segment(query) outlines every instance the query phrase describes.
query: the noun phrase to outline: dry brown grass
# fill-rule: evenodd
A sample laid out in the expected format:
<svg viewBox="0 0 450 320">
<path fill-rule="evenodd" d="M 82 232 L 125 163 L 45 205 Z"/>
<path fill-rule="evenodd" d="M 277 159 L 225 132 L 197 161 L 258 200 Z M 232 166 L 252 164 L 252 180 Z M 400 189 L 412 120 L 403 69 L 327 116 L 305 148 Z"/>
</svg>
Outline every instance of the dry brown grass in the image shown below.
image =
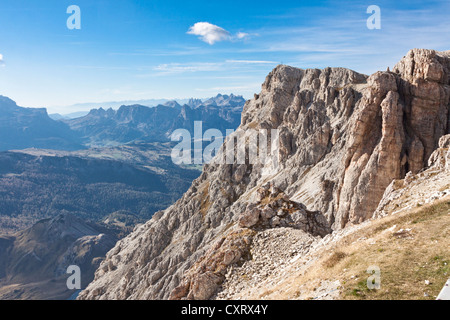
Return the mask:
<svg viewBox="0 0 450 320">
<path fill-rule="evenodd" d="M 350 246 L 352 253 L 343 267 L 352 273 L 357 277 L 349 280 L 343 280 L 343 299 L 435 299 L 446 281 L 450 276 L 450 201 L 448 200 L 440 203 L 418 209 L 411 213 L 380 221 L 373 232 L 368 233 L 375 240 L 375 244 L 360 243 Z M 377 290 L 368 290 L 366 283 L 367 275 L 366 270 L 369 265 L 378 265 L 381 270 L 381 288 Z M 394 236 L 392 232 L 387 230 L 395 225 L 395 230 L 404 229 L 412 229 L 408 236 Z M 426 279 L 431 283 L 429 285 L 425 284 Z"/>
<path fill-rule="evenodd" d="M 323 262 L 323 266 L 327 268 L 331 268 L 335 266 L 342 260 L 347 256 L 347 254 L 341 251 L 337 251 L 333 253 L 332 253 L 330 257 L 326 260 Z"/>
<path fill-rule="evenodd" d="M 450 196 L 439 202 L 373 221 L 363 228 L 348 235 L 324 250 L 317 252 L 311 265 L 294 273 L 277 286 L 265 288 L 271 294 L 265 298 L 273 299 L 314 298 L 314 289 L 318 287 L 323 280 L 335 281 L 339 280 L 341 284 L 340 299 L 381 299 L 385 300 L 418 299 L 435 299 L 450 275 Z M 375 265 L 381 269 L 381 288 L 369 290 L 366 285 L 367 279 L 370 275 L 366 272 L 368 267 Z M 393 231 L 400 229 L 411 229 L 406 236 L 395 236 Z M 427 279 L 431 284 L 426 284 Z"/>
</svg>

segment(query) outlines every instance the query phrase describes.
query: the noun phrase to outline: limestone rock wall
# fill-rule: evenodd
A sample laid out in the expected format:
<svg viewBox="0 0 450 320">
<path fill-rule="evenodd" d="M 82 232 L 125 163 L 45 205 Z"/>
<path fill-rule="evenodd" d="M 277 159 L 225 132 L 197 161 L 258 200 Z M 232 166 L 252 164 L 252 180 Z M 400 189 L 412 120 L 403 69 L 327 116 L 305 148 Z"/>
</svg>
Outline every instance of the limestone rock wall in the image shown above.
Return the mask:
<svg viewBox="0 0 450 320">
<path fill-rule="evenodd" d="M 371 218 L 386 189 L 393 179 L 401 179 L 409 172 L 416 173 L 427 165 L 426 161 L 437 147 L 440 137 L 449 133 L 450 61 L 449 52 L 436 52 L 432 50 L 413 49 L 391 71 L 381 72 L 368 76 L 343 68 L 310 69 L 304 70 L 282 65 L 275 68 L 267 77 L 259 94 L 245 104 L 239 130 L 245 133 L 252 129 L 279 129 L 279 167 L 273 167 L 273 163 L 257 164 L 223 164 L 219 160 L 205 166 L 202 174 L 180 200 L 166 210 L 157 213 L 151 220 L 117 243 L 96 273 L 95 280 L 80 295 L 79 299 L 144 299 L 191 298 L 206 299 L 212 296 L 226 269 L 244 257 L 250 242 L 262 215 L 260 188 L 268 183 L 282 191 L 286 198 L 309 212 L 317 212 L 320 222 L 325 221 L 336 230 Z M 250 204 L 261 209 L 257 214 L 246 211 Z M 266 221 L 266 227 L 275 228 L 278 224 Z M 282 226 L 290 228 L 289 221 L 297 221 L 291 218 Z M 298 219 L 304 219 L 300 213 Z"/>
</svg>

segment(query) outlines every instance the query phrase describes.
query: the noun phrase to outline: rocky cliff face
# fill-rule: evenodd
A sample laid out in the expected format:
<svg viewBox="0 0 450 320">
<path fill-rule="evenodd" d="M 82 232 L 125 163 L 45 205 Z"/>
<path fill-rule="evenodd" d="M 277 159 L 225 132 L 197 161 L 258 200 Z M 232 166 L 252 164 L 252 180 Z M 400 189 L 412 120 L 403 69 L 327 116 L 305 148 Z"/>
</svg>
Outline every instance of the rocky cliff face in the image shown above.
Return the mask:
<svg viewBox="0 0 450 320">
<path fill-rule="evenodd" d="M 440 137 L 439 146 L 430 156 L 426 170 L 422 170 L 416 174 L 409 172 L 404 179 L 394 180 L 391 183 L 386 189 L 377 209 L 374 214 L 375 218 L 383 217 L 387 215 L 391 212 L 396 214 L 400 212 L 411 210 L 433 202 L 450 195 L 450 134 Z"/>
<path fill-rule="evenodd" d="M 450 54 L 429 50 L 413 49 L 391 71 L 377 72 L 369 77 L 350 70 L 340 68 L 312 69 L 304 70 L 280 65 L 269 74 L 262 86 L 262 91 L 245 105 L 239 130 L 244 133 L 252 129 L 279 129 L 279 165 L 274 167 L 272 162 L 261 164 L 221 164 L 219 160 L 205 166 L 202 174 L 179 201 L 138 228 L 128 237 L 118 242 L 97 271 L 95 279 L 81 295 L 80 299 L 209 299 L 218 290 L 231 267 L 252 259 L 249 249 L 254 241 L 259 244 L 261 231 L 269 237 L 282 227 L 300 232 L 296 238 L 322 237 L 330 232 L 371 218 L 386 189 L 393 179 L 403 178 L 409 171 L 416 173 L 424 167 L 429 157 L 438 146 L 439 138 L 449 132 Z"/>
</svg>

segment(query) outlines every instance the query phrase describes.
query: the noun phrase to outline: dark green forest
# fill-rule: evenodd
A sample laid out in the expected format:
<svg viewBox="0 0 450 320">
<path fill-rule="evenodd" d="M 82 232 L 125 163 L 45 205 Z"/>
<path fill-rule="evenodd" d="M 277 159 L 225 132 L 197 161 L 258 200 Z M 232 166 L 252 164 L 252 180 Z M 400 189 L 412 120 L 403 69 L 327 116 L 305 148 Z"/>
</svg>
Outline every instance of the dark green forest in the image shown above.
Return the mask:
<svg viewBox="0 0 450 320">
<path fill-rule="evenodd" d="M 62 213 L 70 213 L 94 221 L 101 221 L 110 214 L 121 211 L 121 218 L 127 212 L 142 221 L 148 220 L 155 212 L 166 208 L 177 200 L 189 187 L 192 181 L 199 175 L 199 171 L 182 168 L 171 164 L 170 158 L 166 162 L 166 166 L 171 166 L 170 170 L 163 170 L 156 172 L 141 166 L 118 161 L 70 156 L 38 156 L 15 152 L 0 152 L 0 228 L 8 231 L 20 229 L 41 219 L 55 216 Z"/>
</svg>

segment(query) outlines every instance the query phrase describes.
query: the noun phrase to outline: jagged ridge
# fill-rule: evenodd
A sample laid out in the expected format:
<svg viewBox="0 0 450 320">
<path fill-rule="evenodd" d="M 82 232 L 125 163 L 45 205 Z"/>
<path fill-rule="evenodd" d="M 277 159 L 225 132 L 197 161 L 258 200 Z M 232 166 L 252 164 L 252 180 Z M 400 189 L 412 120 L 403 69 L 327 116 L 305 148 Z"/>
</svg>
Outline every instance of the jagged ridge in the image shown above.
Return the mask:
<svg viewBox="0 0 450 320">
<path fill-rule="evenodd" d="M 369 77 L 347 69 L 335 68 L 302 70 L 282 65 L 274 69 L 263 84 L 261 93 L 245 104 L 240 129 L 278 129 L 280 133 L 280 168 L 273 170 L 269 165 L 232 164 L 213 164 L 205 166 L 202 174 L 179 201 L 166 210 L 158 213 L 146 224 L 137 228 L 131 235 L 117 243 L 97 272 L 94 282 L 80 295 L 80 299 L 156 299 L 175 298 L 209 298 L 220 284 L 227 268 L 210 269 L 217 266 L 216 255 L 211 256 L 211 250 L 219 250 L 223 243 L 230 243 L 228 236 L 243 233 L 242 237 L 233 238 L 233 242 L 252 241 L 247 232 L 259 231 L 240 227 L 237 222 L 250 204 L 258 204 L 258 188 L 268 182 L 280 189 L 292 200 L 303 203 L 311 210 L 323 214 L 334 229 L 340 229 L 350 224 L 364 221 L 370 218 L 391 181 L 405 176 L 408 171 L 416 172 L 425 166 L 428 158 L 437 147 L 439 138 L 449 132 L 450 61 L 448 53 L 439 53 L 432 50 L 413 49 L 394 67 L 393 71 L 377 72 Z M 242 257 L 236 263 L 244 259 L 245 246 L 237 248 Z"/>
</svg>

